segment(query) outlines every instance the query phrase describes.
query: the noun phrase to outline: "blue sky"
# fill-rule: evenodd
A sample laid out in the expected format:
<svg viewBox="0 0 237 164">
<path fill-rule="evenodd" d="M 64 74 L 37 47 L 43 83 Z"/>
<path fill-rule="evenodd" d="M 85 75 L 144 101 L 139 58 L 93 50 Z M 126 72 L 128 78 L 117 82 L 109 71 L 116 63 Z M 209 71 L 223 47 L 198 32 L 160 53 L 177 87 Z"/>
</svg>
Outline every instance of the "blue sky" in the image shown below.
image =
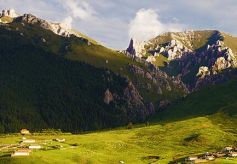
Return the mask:
<svg viewBox="0 0 237 164">
<path fill-rule="evenodd" d="M 3 9 L 13 8 L 20 14 L 27 13 L 31 13 L 39 17 L 56 22 L 63 22 L 69 25 L 76 30 L 86 34 L 109 47 L 119 49 L 125 49 L 127 46 L 130 38 L 132 37 L 138 40 L 146 40 L 159 34 L 168 31 L 182 31 L 186 29 L 216 29 L 236 35 L 237 33 L 237 20 L 237 0 L 0 0 L 0 8 Z"/>
</svg>

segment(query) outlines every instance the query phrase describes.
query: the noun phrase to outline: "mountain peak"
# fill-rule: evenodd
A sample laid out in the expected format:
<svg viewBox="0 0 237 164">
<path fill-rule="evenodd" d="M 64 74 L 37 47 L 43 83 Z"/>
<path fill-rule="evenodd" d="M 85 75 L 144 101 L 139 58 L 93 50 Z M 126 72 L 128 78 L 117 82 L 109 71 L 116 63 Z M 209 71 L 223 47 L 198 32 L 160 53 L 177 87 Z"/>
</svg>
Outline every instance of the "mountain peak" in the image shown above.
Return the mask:
<svg viewBox="0 0 237 164">
<path fill-rule="evenodd" d="M 49 30 L 56 34 L 64 37 L 68 37 L 75 36 L 84 40 L 88 41 L 88 45 L 92 43 L 91 42 L 95 43 L 95 41 L 94 41 L 88 37 L 87 37 L 84 35 L 69 28 L 66 24 L 62 23 L 56 23 L 50 22 L 46 20 L 39 18 L 36 16 L 32 14 L 26 14 L 20 15 L 16 14 L 15 10 L 14 9 L 10 9 L 8 10 L 2 10 L 2 13 L 0 13 L 0 23 L 8 24 L 9 23 L 18 23 L 27 24 L 36 25 L 44 29 Z"/>
<path fill-rule="evenodd" d="M 56 34 L 62 36 L 66 37 L 70 37 L 70 35 L 74 34 L 63 26 L 62 25 L 61 23 L 52 23 L 45 20 L 39 18 L 31 14 L 25 14 L 23 15 L 18 17 L 13 20 L 13 21 L 18 23 L 21 22 L 31 24 L 38 25 L 42 28 L 49 30 L 50 30 Z"/>
<path fill-rule="evenodd" d="M 18 17 L 18 13 L 17 15 L 14 9 L 9 9 L 7 10 L 2 10 L 1 14 L 0 12 L 0 17 L 9 17 L 13 18 Z"/>
</svg>

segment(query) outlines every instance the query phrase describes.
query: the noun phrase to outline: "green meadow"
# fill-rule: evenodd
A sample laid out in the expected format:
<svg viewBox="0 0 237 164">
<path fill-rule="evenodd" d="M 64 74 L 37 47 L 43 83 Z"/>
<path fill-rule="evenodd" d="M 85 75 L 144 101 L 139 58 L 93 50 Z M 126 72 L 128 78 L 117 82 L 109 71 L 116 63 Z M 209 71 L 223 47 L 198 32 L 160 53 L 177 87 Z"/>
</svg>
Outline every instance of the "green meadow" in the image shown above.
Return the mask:
<svg viewBox="0 0 237 164">
<path fill-rule="evenodd" d="M 28 137 L 35 139 L 37 143 L 42 143 L 46 142 L 42 150 L 33 151 L 29 157 L 11 157 L 6 155 L 11 152 L 1 152 L 0 163 L 60 163 L 88 163 L 102 164 L 106 163 L 111 164 L 116 164 L 122 161 L 130 164 L 157 163 L 170 163 L 174 159 L 181 159 L 191 155 L 195 155 L 207 152 L 213 152 L 218 151 L 229 145 L 233 145 L 237 137 L 235 131 L 236 127 L 232 127 L 228 122 L 224 129 L 223 127 L 224 121 L 217 123 L 221 114 L 215 114 L 210 116 L 193 118 L 181 121 L 176 121 L 168 123 L 162 123 L 147 125 L 137 125 L 131 129 L 121 128 L 113 130 L 74 135 L 70 134 L 50 135 L 36 134 Z M 18 143 L 22 137 L 19 133 L 14 135 L 3 135 L 0 139 L 0 144 Z M 237 159 L 218 159 L 212 163 L 237 163 Z M 63 143 L 59 143 L 54 141 L 49 141 L 55 138 L 64 138 L 67 140 Z M 216 117 L 215 121 L 212 120 Z"/>
</svg>

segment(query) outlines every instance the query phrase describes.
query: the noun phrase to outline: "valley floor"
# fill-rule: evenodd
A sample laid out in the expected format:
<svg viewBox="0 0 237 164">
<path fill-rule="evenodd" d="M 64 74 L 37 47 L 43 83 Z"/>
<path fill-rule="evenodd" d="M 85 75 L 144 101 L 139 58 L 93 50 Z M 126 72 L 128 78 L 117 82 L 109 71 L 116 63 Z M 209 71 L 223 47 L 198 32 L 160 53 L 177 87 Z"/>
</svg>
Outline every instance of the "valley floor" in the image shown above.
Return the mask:
<svg viewBox="0 0 237 164">
<path fill-rule="evenodd" d="M 227 146 L 232 145 L 237 140 L 236 129 L 233 124 L 228 124 L 224 125 L 215 121 L 220 117 L 216 114 L 211 116 L 194 118 L 188 120 L 144 126 L 140 125 L 131 129 L 119 129 L 108 131 L 89 133 L 91 134 L 73 135 L 69 134 L 55 135 L 47 135 L 39 134 L 28 136 L 43 144 L 43 149 L 34 151 L 30 155 L 29 157 L 12 157 L 8 156 L 9 152 L 0 149 L 0 163 L 40 163 L 60 163 L 105 164 L 105 163 L 112 164 L 127 163 L 125 164 L 162 163 L 168 163 L 175 159 L 179 159 L 207 152 L 215 152 L 220 150 Z M 23 137 L 19 134 L 14 135 L 2 135 L 0 138 L 0 145 L 7 144 L 17 144 Z M 225 158 L 221 159 L 216 159 L 213 163 L 237 163 L 237 159 L 228 159 Z M 62 143 L 51 140 L 57 138 L 64 138 L 66 142 Z"/>
</svg>

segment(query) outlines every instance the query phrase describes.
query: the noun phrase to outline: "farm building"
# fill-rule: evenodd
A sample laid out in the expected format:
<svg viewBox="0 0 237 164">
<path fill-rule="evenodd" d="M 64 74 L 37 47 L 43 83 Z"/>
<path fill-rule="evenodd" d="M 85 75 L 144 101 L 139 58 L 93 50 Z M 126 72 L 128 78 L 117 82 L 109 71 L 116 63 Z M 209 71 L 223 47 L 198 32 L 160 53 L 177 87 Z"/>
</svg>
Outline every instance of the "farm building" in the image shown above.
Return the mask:
<svg viewBox="0 0 237 164">
<path fill-rule="evenodd" d="M 26 149 L 21 149 L 19 150 L 18 150 L 11 154 L 11 157 L 20 156 L 29 156 L 31 151 L 32 150 Z"/>
<path fill-rule="evenodd" d="M 35 140 L 31 139 L 26 139 L 21 142 L 25 143 L 35 143 Z"/>
<path fill-rule="evenodd" d="M 189 156 L 187 160 L 190 161 L 194 161 L 198 159 L 198 157 L 194 156 L 190 156 L 190 158 Z"/>
<path fill-rule="evenodd" d="M 237 157 L 237 152 L 231 152 L 227 155 L 230 157 Z"/>
<path fill-rule="evenodd" d="M 207 158 L 205 159 L 211 161 L 216 159 L 215 158 L 215 157 L 211 155 L 209 156 L 204 157 Z"/>
<path fill-rule="evenodd" d="M 40 149 L 43 148 L 39 145 L 31 145 L 30 144 L 29 149 Z"/>
</svg>

